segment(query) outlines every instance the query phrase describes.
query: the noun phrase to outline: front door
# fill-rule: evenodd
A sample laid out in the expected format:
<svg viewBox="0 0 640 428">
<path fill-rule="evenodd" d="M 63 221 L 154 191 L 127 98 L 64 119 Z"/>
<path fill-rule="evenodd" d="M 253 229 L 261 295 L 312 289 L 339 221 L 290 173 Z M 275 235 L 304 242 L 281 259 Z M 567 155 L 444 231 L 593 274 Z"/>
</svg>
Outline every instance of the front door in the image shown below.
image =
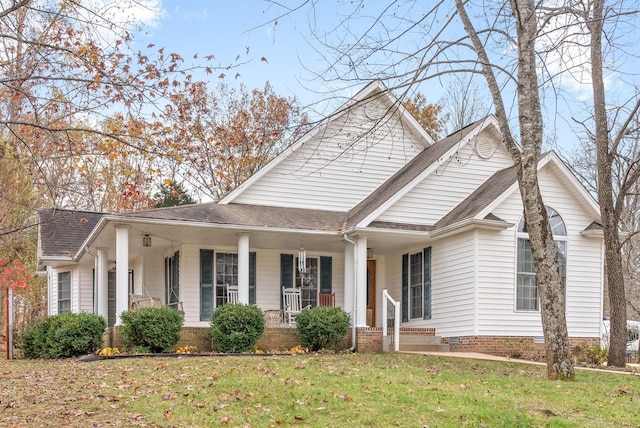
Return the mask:
<svg viewBox="0 0 640 428">
<path fill-rule="evenodd" d="M 376 318 L 375 307 L 376 309 L 375 295 L 376 297 L 375 285 L 376 283 L 375 278 L 376 264 L 375 260 L 367 260 L 367 296 L 366 305 L 367 311 L 366 322 L 369 327 L 375 327 Z"/>
</svg>

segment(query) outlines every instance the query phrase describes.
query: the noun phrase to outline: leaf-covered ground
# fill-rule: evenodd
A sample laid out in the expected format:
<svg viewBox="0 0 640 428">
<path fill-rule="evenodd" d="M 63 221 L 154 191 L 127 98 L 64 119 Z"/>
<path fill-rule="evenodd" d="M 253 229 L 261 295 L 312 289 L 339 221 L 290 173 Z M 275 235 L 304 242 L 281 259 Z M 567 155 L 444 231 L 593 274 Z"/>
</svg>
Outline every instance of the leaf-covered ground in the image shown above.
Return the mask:
<svg viewBox="0 0 640 428">
<path fill-rule="evenodd" d="M 545 367 L 516 364 L 411 355 L 384 354 L 322 355 L 305 354 L 288 356 L 153 358 L 134 358 L 81 362 L 74 360 L 49 361 L 1 360 L 0 365 L 0 427 L 118 427 L 187 427 L 220 426 L 274 427 L 283 426 L 391 426 L 420 427 L 567 426 L 584 427 L 639 426 L 640 379 L 636 375 L 579 371 L 574 382 L 547 381 Z"/>
</svg>

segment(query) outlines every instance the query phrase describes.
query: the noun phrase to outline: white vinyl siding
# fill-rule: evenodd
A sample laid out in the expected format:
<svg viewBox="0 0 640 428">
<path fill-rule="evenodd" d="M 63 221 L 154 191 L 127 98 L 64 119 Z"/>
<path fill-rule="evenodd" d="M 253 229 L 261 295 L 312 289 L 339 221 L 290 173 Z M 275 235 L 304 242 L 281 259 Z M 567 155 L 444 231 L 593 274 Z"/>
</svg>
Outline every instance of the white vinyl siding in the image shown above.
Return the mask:
<svg viewBox="0 0 640 428">
<path fill-rule="evenodd" d="M 434 322 L 427 325 L 435 327 L 438 335 L 448 336 L 469 335 L 474 334 L 475 292 L 475 273 L 473 232 L 467 232 L 438 241 L 432 245 L 432 303 L 433 311 L 432 318 Z"/>
<path fill-rule="evenodd" d="M 452 157 L 442 160 L 440 166 L 424 180 L 418 184 L 375 220 L 391 222 L 430 225 L 435 223 L 466 198 L 471 193 L 498 170 L 512 166 L 513 162 L 505 151 L 499 148 L 489 159 L 481 159 L 474 153 L 473 144 L 469 143 L 458 150 Z"/>
<path fill-rule="evenodd" d="M 542 329 L 539 311 L 515 311 L 516 299 L 516 255 L 517 249 L 516 228 L 522 216 L 522 205 L 519 192 L 517 190 L 492 213 L 515 226 L 500 232 L 478 231 L 479 240 L 478 261 L 478 335 L 517 336 L 542 336 Z M 566 277 L 566 301 L 567 324 L 570 336 L 579 337 L 589 337 L 598 336 L 602 301 L 602 243 L 600 239 L 583 237 L 580 234 L 592 221 L 573 197 L 566 190 L 550 168 L 545 168 L 538 174 L 545 204 L 560 212 L 567 230 L 566 248 L 567 254 Z"/>
<path fill-rule="evenodd" d="M 406 327 L 435 327 L 438 335 L 449 336 L 469 335 L 474 334 L 474 275 L 475 271 L 473 237 L 472 232 L 468 232 L 431 243 L 431 298 L 432 314 L 430 320 L 412 319 L 402 324 Z M 391 296 L 397 301 L 401 301 L 402 293 L 401 285 L 402 281 L 402 252 L 387 256 L 386 275 L 386 285 Z M 405 252 L 411 254 L 417 252 L 420 248 L 412 248 Z"/>
<path fill-rule="evenodd" d="M 94 309 L 94 290 L 93 265 L 80 265 L 78 268 L 78 278 L 79 292 L 77 296 L 77 302 L 73 310 L 75 312 L 86 312 L 91 313 Z"/>
<path fill-rule="evenodd" d="M 377 129 L 371 130 L 375 122 L 368 121 L 358 112 L 351 113 L 330 123 L 327 128 L 317 130 L 315 135 L 299 147 L 233 200 L 234 203 L 240 203 L 325 210 L 345 210 L 354 206 L 372 192 L 423 149 L 412 137 L 406 129 L 401 129 L 395 118 L 378 124 Z M 357 126 L 354 121 L 365 121 Z"/>
</svg>

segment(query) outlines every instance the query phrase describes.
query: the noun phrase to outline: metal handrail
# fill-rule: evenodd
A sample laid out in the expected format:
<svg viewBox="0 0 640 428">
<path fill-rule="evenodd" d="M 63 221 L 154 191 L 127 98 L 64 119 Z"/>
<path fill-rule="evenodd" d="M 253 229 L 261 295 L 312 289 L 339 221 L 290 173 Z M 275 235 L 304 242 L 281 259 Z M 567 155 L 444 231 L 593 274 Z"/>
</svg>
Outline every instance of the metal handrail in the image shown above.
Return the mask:
<svg viewBox="0 0 640 428">
<path fill-rule="evenodd" d="M 394 344 L 394 352 L 399 352 L 399 339 L 400 317 L 400 303 L 396 301 L 388 294 L 387 289 L 383 289 L 382 294 L 383 298 L 382 302 L 383 324 L 383 337 L 388 336 L 388 314 L 387 305 L 389 300 L 394 307 L 394 311 L 393 334 L 392 341 Z"/>
</svg>

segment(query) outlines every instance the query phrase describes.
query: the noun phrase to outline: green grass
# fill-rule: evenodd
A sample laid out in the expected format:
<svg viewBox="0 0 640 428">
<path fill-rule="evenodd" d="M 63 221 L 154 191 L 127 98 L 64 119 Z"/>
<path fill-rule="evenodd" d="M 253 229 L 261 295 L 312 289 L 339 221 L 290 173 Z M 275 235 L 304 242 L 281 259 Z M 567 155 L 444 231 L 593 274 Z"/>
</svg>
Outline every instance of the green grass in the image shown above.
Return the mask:
<svg viewBox="0 0 640 428">
<path fill-rule="evenodd" d="M 593 427 L 638 426 L 638 402 L 640 398 L 640 379 L 636 375 L 580 371 L 573 382 L 550 381 L 546 379 L 546 368 L 539 366 L 401 354 L 305 355 L 290 356 L 204 357 L 172 358 L 135 358 L 80 362 L 73 360 L 49 361 L 0 361 L 0 426 L 34 427 L 39 426 L 110 427 L 115 426 L 160 427 L 247 426 L 255 427 L 302 426 L 355 427 L 367 426 L 442 427 Z"/>
</svg>

